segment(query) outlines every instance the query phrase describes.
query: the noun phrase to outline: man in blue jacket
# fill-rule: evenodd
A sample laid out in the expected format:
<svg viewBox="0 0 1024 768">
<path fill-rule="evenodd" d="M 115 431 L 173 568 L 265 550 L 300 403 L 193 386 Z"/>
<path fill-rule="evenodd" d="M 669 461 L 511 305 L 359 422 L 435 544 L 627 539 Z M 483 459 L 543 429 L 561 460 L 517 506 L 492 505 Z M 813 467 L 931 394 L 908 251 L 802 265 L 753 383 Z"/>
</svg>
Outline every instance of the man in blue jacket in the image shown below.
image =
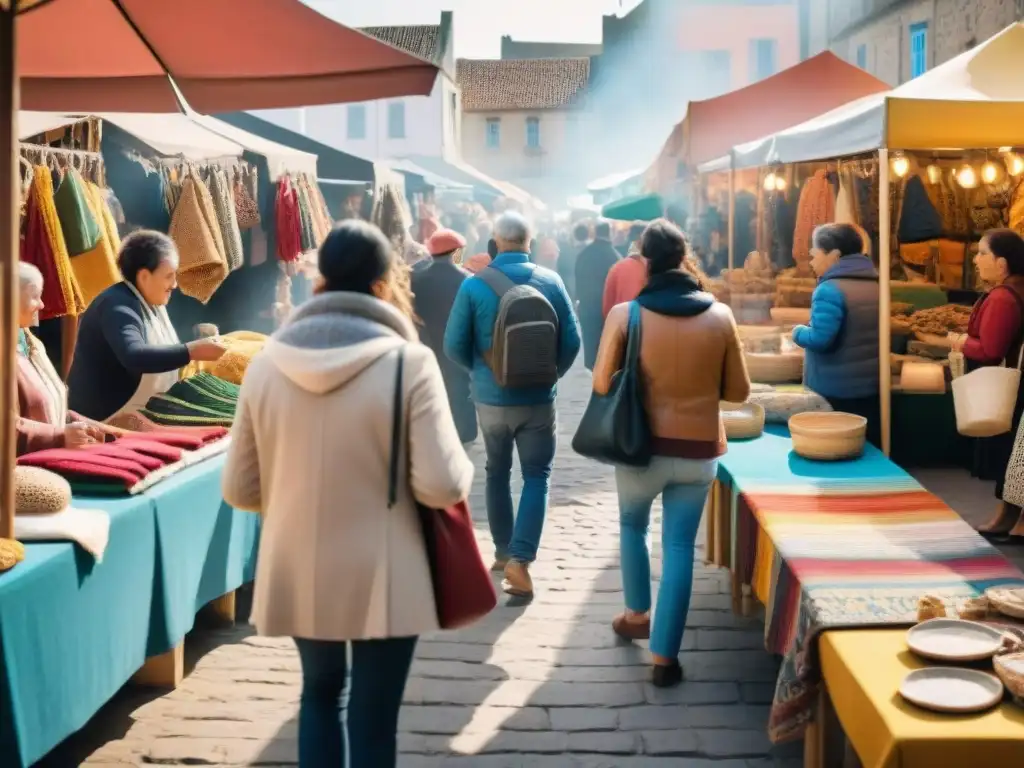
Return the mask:
<svg viewBox="0 0 1024 768">
<path fill-rule="evenodd" d="M 806 350 L 805 367 L 805 385 L 824 397 L 835 410 L 861 415 L 868 419 L 867 439 L 877 446 L 880 442 L 879 294 L 879 276 L 871 258 L 865 254 L 865 241 L 857 228 L 848 224 L 829 224 L 817 227 L 812 236 L 812 267 L 819 276 L 819 282 L 812 296 L 810 326 L 796 326 L 793 332 L 793 342 Z"/>
<path fill-rule="evenodd" d="M 450 313 L 444 340 L 445 355 L 471 372 L 472 392 L 487 453 L 486 500 L 489 524 L 496 551 L 494 569 L 505 572 L 504 590 L 512 595 L 532 596 L 533 587 L 528 568 L 536 558 L 547 509 L 550 478 L 556 445 L 556 386 L 513 388 L 499 386 L 488 360 L 501 299 L 482 277 L 474 276 L 462 284 Z M 490 266 L 518 285 L 530 285 L 548 301 L 557 316 L 557 371 L 559 379 L 570 369 L 580 350 L 580 330 L 566 289 L 557 272 L 532 264 L 528 252 L 532 234 L 528 223 L 519 213 L 507 212 L 496 221 L 494 233 L 498 254 Z M 513 446 L 518 450 L 524 484 L 517 515 L 513 515 L 511 488 Z"/>
</svg>

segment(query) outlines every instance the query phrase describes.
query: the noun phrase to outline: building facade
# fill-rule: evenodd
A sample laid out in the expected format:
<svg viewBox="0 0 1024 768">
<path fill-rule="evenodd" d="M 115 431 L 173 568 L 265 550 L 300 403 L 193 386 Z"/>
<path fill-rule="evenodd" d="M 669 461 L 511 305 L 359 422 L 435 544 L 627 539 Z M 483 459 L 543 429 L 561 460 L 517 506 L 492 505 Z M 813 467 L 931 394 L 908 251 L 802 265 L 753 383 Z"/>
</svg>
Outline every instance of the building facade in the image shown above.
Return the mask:
<svg viewBox="0 0 1024 768">
<path fill-rule="evenodd" d="M 579 134 L 579 124 L 586 119 L 586 89 L 590 73 L 590 60 L 586 58 L 560 59 L 484 60 L 458 60 L 456 80 L 462 94 L 462 158 L 492 177 L 506 180 L 549 202 L 562 201 L 579 188 L 578 157 L 579 147 L 573 145 L 572 138 Z"/>
<path fill-rule="evenodd" d="M 597 56 L 602 52 L 602 44 L 519 41 L 505 34 L 501 40 L 501 58 L 506 60 L 513 59 L 564 58 L 579 58 Z"/>
<path fill-rule="evenodd" d="M 805 6 L 802 16 L 802 35 L 809 55 L 828 48 L 894 86 L 905 82 L 973 47 L 1024 16 L 1024 0 L 865 0 L 855 3 L 844 0 L 802 0 Z"/>
<path fill-rule="evenodd" d="M 455 61 L 453 51 L 454 20 L 452 12 L 443 12 L 440 24 L 365 28 L 361 31 L 439 65 L 441 70 L 430 96 L 387 99 L 358 103 L 320 106 L 297 109 L 259 111 L 254 114 L 351 154 L 377 160 L 415 155 L 458 159 L 462 118 L 459 91 L 455 81 Z"/>
</svg>

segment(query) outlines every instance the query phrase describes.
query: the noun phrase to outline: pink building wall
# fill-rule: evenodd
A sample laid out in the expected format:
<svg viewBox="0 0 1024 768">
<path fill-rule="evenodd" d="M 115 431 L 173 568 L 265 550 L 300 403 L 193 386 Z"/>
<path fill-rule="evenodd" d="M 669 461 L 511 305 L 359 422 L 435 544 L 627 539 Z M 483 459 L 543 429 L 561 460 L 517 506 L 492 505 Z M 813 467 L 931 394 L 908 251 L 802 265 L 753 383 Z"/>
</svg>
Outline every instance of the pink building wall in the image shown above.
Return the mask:
<svg viewBox="0 0 1024 768">
<path fill-rule="evenodd" d="M 800 62 L 800 37 L 798 3 L 792 2 L 767 4 L 698 5 L 680 9 L 680 27 L 679 44 L 682 51 L 687 53 L 708 52 L 728 52 L 731 65 L 731 89 L 736 89 L 752 83 L 750 55 L 752 39 L 774 39 L 776 43 L 776 73 Z"/>
</svg>

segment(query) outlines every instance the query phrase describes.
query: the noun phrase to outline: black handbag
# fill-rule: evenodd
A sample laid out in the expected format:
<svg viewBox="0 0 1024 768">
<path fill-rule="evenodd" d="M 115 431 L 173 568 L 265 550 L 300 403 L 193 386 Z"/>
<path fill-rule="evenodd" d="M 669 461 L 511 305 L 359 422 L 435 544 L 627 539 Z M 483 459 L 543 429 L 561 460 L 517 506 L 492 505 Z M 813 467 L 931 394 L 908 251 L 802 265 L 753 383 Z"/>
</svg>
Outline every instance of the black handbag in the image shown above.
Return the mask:
<svg viewBox="0 0 1024 768">
<path fill-rule="evenodd" d="M 638 303 L 634 301 L 629 306 L 628 336 L 622 369 L 614 374 L 609 391 L 606 395 L 593 393 L 572 442 L 573 450 L 582 456 L 604 463 L 639 467 L 648 466 L 651 456 L 651 433 L 643 401 L 643 395 L 639 369 L 639 359 L 641 340 L 641 311 Z"/>
</svg>

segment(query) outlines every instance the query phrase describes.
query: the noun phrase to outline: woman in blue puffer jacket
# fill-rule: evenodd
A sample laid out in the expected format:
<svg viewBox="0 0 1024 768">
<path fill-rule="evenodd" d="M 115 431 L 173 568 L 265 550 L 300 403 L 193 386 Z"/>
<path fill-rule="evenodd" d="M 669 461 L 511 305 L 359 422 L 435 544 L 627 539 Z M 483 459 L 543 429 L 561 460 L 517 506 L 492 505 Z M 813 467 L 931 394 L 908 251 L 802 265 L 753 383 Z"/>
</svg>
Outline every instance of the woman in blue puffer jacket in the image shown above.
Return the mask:
<svg viewBox="0 0 1024 768">
<path fill-rule="evenodd" d="M 794 343 L 806 350 L 805 367 L 805 385 L 826 398 L 834 410 L 862 415 L 868 419 L 867 439 L 876 446 L 880 444 L 879 353 L 879 275 L 871 259 L 866 253 L 863 236 L 857 227 L 849 224 L 828 224 L 817 227 L 812 236 L 811 265 L 820 280 L 812 296 L 810 325 L 795 327 L 793 334 Z"/>
</svg>

